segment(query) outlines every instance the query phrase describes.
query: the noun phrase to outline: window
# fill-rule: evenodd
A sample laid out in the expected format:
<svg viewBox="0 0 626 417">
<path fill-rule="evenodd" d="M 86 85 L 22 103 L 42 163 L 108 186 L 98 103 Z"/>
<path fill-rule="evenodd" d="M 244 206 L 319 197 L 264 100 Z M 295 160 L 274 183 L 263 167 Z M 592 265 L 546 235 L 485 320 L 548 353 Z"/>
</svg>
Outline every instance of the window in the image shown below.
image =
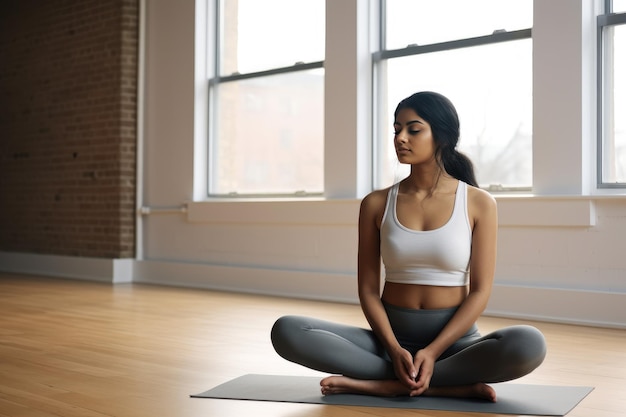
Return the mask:
<svg viewBox="0 0 626 417">
<path fill-rule="evenodd" d="M 605 14 L 598 17 L 599 59 L 599 74 L 598 155 L 598 188 L 605 188 L 622 187 L 626 186 L 626 120 L 623 116 L 626 112 L 626 1 L 605 0 Z"/>
<path fill-rule="evenodd" d="M 455 104 L 461 121 L 461 136 L 458 148 L 473 160 L 480 185 L 492 189 L 530 189 L 532 182 L 532 6 L 532 0 L 501 1 L 487 0 L 468 2 L 464 0 L 429 1 L 423 0 L 381 0 L 381 51 L 374 54 L 377 84 L 376 150 L 375 185 L 379 188 L 389 185 L 408 174 L 408 167 L 397 164 L 392 142 L 393 111 L 400 100 L 417 91 L 430 90 L 444 94 Z"/>
<path fill-rule="evenodd" d="M 626 12 L 626 0 L 613 0 L 612 11 L 614 13 L 619 13 Z"/>
<path fill-rule="evenodd" d="M 323 192 L 323 124 L 325 25 L 325 0 L 216 0 L 217 16 L 214 52 L 210 79 L 208 193 L 214 196 L 231 196 L 317 194 Z"/>
</svg>

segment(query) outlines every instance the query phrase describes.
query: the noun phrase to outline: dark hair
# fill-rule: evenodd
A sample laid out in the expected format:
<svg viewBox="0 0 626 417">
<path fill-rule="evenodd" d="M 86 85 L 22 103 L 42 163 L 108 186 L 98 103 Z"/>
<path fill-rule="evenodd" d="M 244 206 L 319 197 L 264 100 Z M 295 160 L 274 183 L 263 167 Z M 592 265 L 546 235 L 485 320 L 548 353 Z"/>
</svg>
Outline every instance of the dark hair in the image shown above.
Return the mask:
<svg viewBox="0 0 626 417">
<path fill-rule="evenodd" d="M 398 105 L 394 113 L 395 119 L 401 109 L 411 109 L 430 125 L 435 145 L 435 158 L 442 169 L 455 178 L 478 188 L 472 162 L 468 157 L 456 150 L 460 134 L 460 124 L 457 112 L 451 101 L 439 93 L 425 91 L 416 93 L 402 100 Z"/>
</svg>

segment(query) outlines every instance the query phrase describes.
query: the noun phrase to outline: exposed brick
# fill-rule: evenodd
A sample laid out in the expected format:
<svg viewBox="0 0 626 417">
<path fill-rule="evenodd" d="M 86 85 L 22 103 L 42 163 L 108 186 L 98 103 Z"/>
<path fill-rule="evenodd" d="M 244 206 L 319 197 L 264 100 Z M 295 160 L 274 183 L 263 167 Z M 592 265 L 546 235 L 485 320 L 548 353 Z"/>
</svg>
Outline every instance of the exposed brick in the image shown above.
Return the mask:
<svg viewBox="0 0 626 417">
<path fill-rule="evenodd" d="M 125 258 L 134 256 L 135 212 L 135 177 L 138 27 L 138 0 L 53 0 L 47 1 L 7 0 L 0 3 L 0 251 L 7 251 L 92 257 Z"/>
</svg>

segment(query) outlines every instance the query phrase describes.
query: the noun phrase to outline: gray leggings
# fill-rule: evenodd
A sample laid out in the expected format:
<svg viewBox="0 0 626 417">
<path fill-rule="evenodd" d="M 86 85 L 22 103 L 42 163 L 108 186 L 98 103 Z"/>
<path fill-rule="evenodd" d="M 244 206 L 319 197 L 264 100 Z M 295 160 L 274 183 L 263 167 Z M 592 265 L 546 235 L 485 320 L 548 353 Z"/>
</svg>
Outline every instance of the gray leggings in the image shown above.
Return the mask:
<svg viewBox="0 0 626 417">
<path fill-rule="evenodd" d="M 300 316 L 284 316 L 277 320 L 271 331 L 271 339 L 277 353 L 285 359 L 319 371 L 362 379 L 373 380 L 396 379 L 393 365 L 383 346 L 371 330 Z M 481 337 L 475 324 L 469 331 L 442 354 L 435 363 L 431 386 L 452 386 L 472 384 L 477 382 L 492 383 L 512 380 L 528 374 L 541 364 L 546 354 L 545 340 L 541 332 L 532 326 L 522 325 L 510 326 Z M 388 316 L 398 342 L 413 355 L 432 341 L 455 313 L 457 308 L 434 310 L 414 310 L 384 304 Z"/>
</svg>

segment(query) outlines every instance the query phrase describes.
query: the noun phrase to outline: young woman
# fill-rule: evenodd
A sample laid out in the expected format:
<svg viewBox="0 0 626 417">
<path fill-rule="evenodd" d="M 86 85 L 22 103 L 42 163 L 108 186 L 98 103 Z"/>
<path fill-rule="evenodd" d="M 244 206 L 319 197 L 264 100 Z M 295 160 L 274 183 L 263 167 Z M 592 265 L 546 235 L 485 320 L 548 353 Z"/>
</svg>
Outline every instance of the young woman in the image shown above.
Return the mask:
<svg viewBox="0 0 626 417">
<path fill-rule="evenodd" d="M 286 359 L 317 370 L 334 374 L 321 380 L 322 394 L 355 393 L 385 396 L 410 395 L 473 397 L 495 402 L 496 392 L 487 384 L 515 379 L 527 374 L 541 364 L 546 354 L 545 338 L 536 328 L 524 325 L 511 326 L 481 337 L 475 323 L 486 307 L 491 292 L 496 262 L 497 212 L 496 202 L 490 194 L 478 188 L 470 160 L 456 150 L 459 134 L 459 120 L 453 104 L 442 95 L 431 92 L 419 92 L 401 101 L 394 112 L 394 144 L 399 162 L 411 165 L 410 175 L 389 188 L 372 192 L 362 200 L 359 218 L 358 267 L 358 293 L 361 306 L 372 330 L 297 316 L 282 316 L 271 329 L 272 342 L 277 353 Z M 381 256 L 385 267 L 385 281 L 381 297 L 380 262 Z"/>
</svg>

